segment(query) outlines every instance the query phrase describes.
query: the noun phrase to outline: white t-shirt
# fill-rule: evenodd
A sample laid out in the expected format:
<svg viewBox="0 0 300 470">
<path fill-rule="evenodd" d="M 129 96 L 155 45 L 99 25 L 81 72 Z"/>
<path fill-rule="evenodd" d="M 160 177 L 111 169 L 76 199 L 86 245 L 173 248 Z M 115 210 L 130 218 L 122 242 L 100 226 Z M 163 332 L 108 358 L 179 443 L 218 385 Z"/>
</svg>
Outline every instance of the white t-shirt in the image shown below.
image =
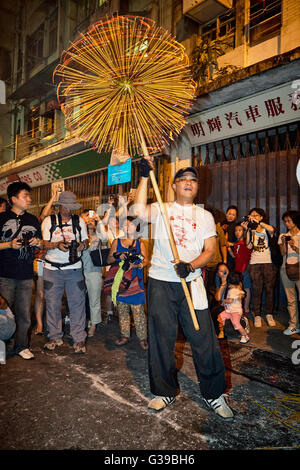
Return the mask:
<svg viewBox="0 0 300 470">
<path fill-rule="evenodd" d="M 72 221 L 71 219 L 65 224 L 63 224 L 63 236 L 58 224 L 58 219 L 57 221 L 57 225 L 52 235 L 51 242 L 56 242 L 63 241 L 70 242 L 75 239 L 72 226 Z M 69 251 L 65 252 L 61 251 L 60 249 L 56 248 L 57 249 L 48 250 L 45 258 L 53 262 L 58 263 L 64 264 L 69 262 Z M 44 219 L 41 227 L 43 236 L 43 239 L 49 241 L 50 239 L 51 217 L 49 216 Z M 88 239 L 87 230 L 84 220 L 80 216 L 79 220 L 79 224 L 81 228 L 81 241 Z M 62 267 L 60 269 L 80 269 L 82 266 L 81 260 L 76 263 L 68 266 Z M 57 268 L 53 266 L 45 260 L 45 268 L 52 270 L 57 270 Z M 80 241 L 78 232 L 76 229 L 76 239 L 78 242 Z M 81 252 L 78 252 L 78 256 L 81 257 Z"/>
<path fill-rule="evenodd" d="M 241 289 L 235 287 L 231 287 L 228 291 L 226 298 L 231 299 L 234 301 L 231 303 L 226 304 L 226 311 L 232 313 L 237 313 L 241 314 L 243 313 L 242 306 L 242 299 L 241 295 L 242 293 Z"/>
<path fill-rule="evenodd" d="M 291 247 L 289 243 L 286 245 L 288 246 L 288 250 L 287 257 L 285 255 L 284 257 L 282 266 L 284 267 L 286 261 L 287 263 L 288 264 L 295 264 L 300 261 L 299 260 L 300 258 L 299 254 L 294 251 Z M 286 232 L 288 233 L 280 234 L 278 241 L 278 244 L 282 244 L 282 235 L 289 236 L 291 236 L 294 241 L 296 246 L 298 246 L 299 249 L 300 247 L 300 232 L 299 232 L 295 235 L 292 236 L 290 232 Z"/>
<path fill-rule="evenodd" d="M 253 249 L 251 253 L 250 264 L 272 263 L 270 250 L 269 247 L 267 231 L 264 228 L 262 232 L 258 232 L 254 230 L 252 232 L 252 236 L 251 240 L 253 244 Z"/>
<path fill-rule="evenodd" d="M 196 205 L 186 206 L 173 202 L 165 205 L 177 248 L 180 261 L 190 262 L 199 256 L 203 249 L 205 239 L 216 236 L 216 229 L 214 219 L 211 213 Z M 157 216 L 153 222 L 153 231 L 154 245 L 149 272 L 149 276 L 154 279 L 172 282 L 181 282 L 174 268 L 174 263 L 170 262 L 174 259 L 168 238 L 167 233 L 158 203 L 151 204 L 155 207 Z M 190 273 L 186 280 L 188 282 L 198 278 L 201 274 L 201 270 L 199 267 L 194 273 Z"/>
</svg>

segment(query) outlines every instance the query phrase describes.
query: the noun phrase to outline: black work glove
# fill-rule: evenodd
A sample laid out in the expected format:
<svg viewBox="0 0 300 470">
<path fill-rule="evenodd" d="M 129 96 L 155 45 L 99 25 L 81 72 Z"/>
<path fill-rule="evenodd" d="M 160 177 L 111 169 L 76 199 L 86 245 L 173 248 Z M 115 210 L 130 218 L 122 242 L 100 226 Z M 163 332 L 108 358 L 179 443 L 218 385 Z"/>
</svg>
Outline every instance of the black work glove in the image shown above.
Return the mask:
<svg viewBox="0 0 300 470">
<path fill-rule="evenodd" d="M 194 272 L 194 270 L 191 265 L 192 264 L 188 263 L 180 261 L 180 262 L 175 265 L 175 268 L 176 272 L 180 278 L 185 278 L 191 273 L 189 272 Z"/>
<path fill-rule="evenodd" d="M 147 159 L 143 158 L 140 161 L 139 167 L 140 171 L 140 176 L 143 177 L 148 178 L 149 176 L 149 174 L 152 169 L 152 168 L 149 164 Z"/>
</svg>

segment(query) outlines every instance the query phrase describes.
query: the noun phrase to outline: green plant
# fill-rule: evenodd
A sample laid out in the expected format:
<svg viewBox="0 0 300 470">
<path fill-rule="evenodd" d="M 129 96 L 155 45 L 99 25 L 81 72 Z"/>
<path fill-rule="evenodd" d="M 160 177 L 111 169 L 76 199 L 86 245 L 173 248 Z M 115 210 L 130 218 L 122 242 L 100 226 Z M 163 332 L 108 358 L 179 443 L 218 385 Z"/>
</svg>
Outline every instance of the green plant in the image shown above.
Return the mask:
<svg viewBox="0 0 300 470">
<path fill-rule="evenodd" d="M 210 79 L 212 78 L 212 69 L 214 66 L 217 70 L 218 68 L 217 58 L 224 54 L 228 45 L 226 41 L 214 40 L 216 41 L 209 41 L 208 39 L 204 39 L 200 37 L 197 42 L 197 44 L 192 51 L 191 58 L 191 70 L 193 78 L 198 85 L 198 86 L 206 83 Z"/>
</svg>

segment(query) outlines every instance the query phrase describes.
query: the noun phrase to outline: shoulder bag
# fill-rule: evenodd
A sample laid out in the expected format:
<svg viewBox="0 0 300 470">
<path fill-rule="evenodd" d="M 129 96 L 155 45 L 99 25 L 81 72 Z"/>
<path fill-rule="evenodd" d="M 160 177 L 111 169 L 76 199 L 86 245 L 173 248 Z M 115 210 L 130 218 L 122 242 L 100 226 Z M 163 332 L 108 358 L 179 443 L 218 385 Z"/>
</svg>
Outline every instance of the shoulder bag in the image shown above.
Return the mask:
<svg viewBox="0 0 300 470">
<path fill-rule="evenodd" d="M 287 258 L 286 256 L 285 268 L 287 276 L 291 281 L 298 281 L 300 278 L 299 271 L 300 273 L 300 265 L 299 261 L 296 263 L 292 264 L 288 264 L 287 262 Z M 288 253 L 288 243 L 286 240 L 286 253 Z"/>
<path fill-rule="evenodd" d="M 278 244 L 278 238 L 275 234 L 275 230 L 272 236 L 269 233 L 267 229 L 266 231 L 268 239 L 268 243 L 270 251 L 271 256 L 271 260 L 274 266 L 278 268 L 282 266 L 283 260 L 283 258 L 281 254 L 280 248 Z"/>
<path fill-rule="evenodd" d="M 95 267 L 102 267 L 110 265 L 107 261 L 108 256 L 110 249 L 101 247 L 101 243 L 99 242 L 97 249 L 93 250 L 90 251 L 90 255 L 93 263 Z"/>
</svg>

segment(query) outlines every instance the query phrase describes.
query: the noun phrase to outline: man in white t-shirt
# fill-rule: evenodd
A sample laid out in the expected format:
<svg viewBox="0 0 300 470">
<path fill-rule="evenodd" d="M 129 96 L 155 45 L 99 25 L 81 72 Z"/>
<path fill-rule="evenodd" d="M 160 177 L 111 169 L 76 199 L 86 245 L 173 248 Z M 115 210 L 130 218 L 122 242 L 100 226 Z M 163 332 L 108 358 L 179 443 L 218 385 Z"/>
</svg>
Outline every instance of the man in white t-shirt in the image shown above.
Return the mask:
<svg viewBox="0 0 300 470">
<path fill-rule="evenodd" d="M 154 245 L 148 282 L 149 357 L 149 374 L 151 391 L 155 396 L 149 403 L 148 408 L 158 411 L 173 403 L 179 390 L 174 352 L 179 321 L 186 338 L 190 343 L 193 355 L 193 359 L 203 398 L 206 404 L 215 411 L 218 416 L 226 420 L 232 420 L 233 414 L 225 401 L 224 394 L 226 386 L 224 365 L 210 314 L 208 309 L 207 298 L 200 270 L 215 256 L 216 246 L 216 231 L 213 217 L 209 212 L 193 204 L 198 191 L 198 174 L 196 169 L 191 167 L 180 170 L 176 173 L 172 187 L 176 195 L 175 202 L 166 204 L 167 215 L 172 229 L 180 260 L 178 264 L 174 264 L 173 257 L 164 223 L 157 203 L 147 206 L 147 185 L 152 164 L 151 160 L 142 159 L 140 164 L 141 178 L 136 192 L 134 209 L 137 215 L 145 219 L 146 214 L 154 225 Z M 191 289 L 195 311 L 201 330 L 195 330 L 180 279 L 185 278 Z"/>
<path fill-rule="evenodd" d="M 81 252 L 88 247 L 88 237 L 85 223 L 82 218 L 72 215 L 72 211 L 80 208 L 81 204 L 77 203 L 75 194 L 69 191 L 61 192 L 58 202 L 59 212 L 54 219 L 55 223 L 53 227 L 51 216 L 46 217 L 42 224 L 44 246 L 47 250 L 43 274 L 47 319 L 48 336 L 49 340 L 44 347 L 50 351 L 63 344 L 62 337 L 63 337 L 61 309 L 62 297 L 64 290 L 66 293 L 70 314 L 70 333 L 73 338 L 75 353 L 86 353 L 85 342 L 86 337 L 85 324 L 86 317 L 84 280 L 82 269 Z"/>
</svg>

